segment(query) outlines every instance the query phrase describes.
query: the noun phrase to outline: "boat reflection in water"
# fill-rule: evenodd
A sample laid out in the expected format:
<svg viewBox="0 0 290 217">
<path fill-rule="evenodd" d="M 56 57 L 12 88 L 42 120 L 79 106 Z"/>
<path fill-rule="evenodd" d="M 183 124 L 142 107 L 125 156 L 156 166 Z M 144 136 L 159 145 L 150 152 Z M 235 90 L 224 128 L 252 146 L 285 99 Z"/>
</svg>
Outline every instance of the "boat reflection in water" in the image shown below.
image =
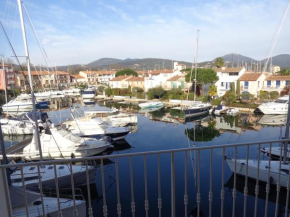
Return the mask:
<svg viewBox="0 0 290 217">
<path fill-rule="evenodd" d="M 287 115 L 263 115 L 259 121 L 257 122 L 262 125 L 268 125 L 275 126 L 284 125 L 282 126 L 286 125 L 287 119 Z"/>
<path fill-rule="evenodd" d="M 95 99 L 83 99 L 83 103 L 87 106 L 88 104 L 90 106 L 95 105 L 96 102 Z"/>
<path fill-rule="evenodd" d="M 244 196 L 245 181 L 246 181 L 245 177 L 243 176 L 237 175 L 236 178 L 236 190 Z M 251 199 L 255 200 L 256 184 L 256 180 L 248 178 L 248 190 L 247 192 L 249 196 L 254 197 Z M 260 182 L 259 183 L 258 199 L 259 198 L 263 200 L 266 200 L 267 194 L 266 190 L 267 184 L 268 183 Z M 286 204 L 287 194 L 286 190 L 282 188 L 279 193 L 279 196 L 278 201 L 279 205 L 284 206 L 283 209 L 284 211 Z M 269 192 L 269 196 L 268 201 L 273 203 L 274 204 L 276 203 L 277 195 L 276 186 L 273 186 Z M 234 187 L 234 174 L 232 174 L 232 175 L 229 179 L 225 184 L 224 186 L 229 189 L 232 190 Z M 288 207 L 290 207 L 290 200 L 288 203 Z M 240 205 L 243 206 L 243 205 L 244 204 Z M 281 208 L 280 211 L 282 211 Z M 289 208 L 288 211 L 289 213 Z M 281 216 L 283 215 L 278 215 Z"/>
</svg>

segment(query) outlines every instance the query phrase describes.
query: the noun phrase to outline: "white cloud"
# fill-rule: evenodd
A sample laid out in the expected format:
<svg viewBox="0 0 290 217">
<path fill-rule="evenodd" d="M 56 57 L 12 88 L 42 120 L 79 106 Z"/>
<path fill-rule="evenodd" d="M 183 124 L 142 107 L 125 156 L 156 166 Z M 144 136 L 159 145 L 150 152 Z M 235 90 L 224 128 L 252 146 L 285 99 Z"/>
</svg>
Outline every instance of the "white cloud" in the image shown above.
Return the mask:
<svg viewBox="0 0 290 217">
<path fill-rule="evenodd" d="M 88 63 L 102 57 L 127 58 L 139 58 L 154 57 L 178 60 L 192 61 L 194 55 L 195 45 L 196 29 L 200 29 L 199 61 L 210 60 L 229 53 L 238 53 L 258 59 L 264 58 L 287 2 L 283 0 L 247 1 L 214 1 L 203 3 L 196 1 L 192 4 L 183 3 L 163 4 L 154 1 L 120 2 L 116 0 L 109 3 L 98 1 L 95 8 L 91 12 L 65 8 L 54 5 L 33 13 L 44 14 L 38 20 L 34 15 L 34 22 L 38 33 L 51 59 L 61 65 L 67 64 Z M 290 23 L 288 14 L 273 54 L 289 53 L 290 47 L 289 39 L 290 31 Z M 32 55 L 34 62 L 42 62 L 40 56 L 36 53 Z M 143 8 L 144 4 L 149 7 Z M 33 52 L 37 49 L 32 47 Z"/>
</svg>

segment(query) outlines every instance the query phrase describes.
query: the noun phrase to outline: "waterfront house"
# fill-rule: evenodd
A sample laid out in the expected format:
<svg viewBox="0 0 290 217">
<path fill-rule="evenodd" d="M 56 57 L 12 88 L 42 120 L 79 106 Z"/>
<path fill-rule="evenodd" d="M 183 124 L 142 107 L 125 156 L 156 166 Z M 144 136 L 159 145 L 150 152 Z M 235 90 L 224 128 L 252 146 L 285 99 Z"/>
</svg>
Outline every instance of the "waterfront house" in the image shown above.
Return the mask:
<svg viewBox="0 0 290 217">
<path fill-rule="evenodd" d="M 285 87 L 289 85 L 290 79 L 290 75 L 283 75 L 285 76 L 277 75 L 271 75 L 265 79 L 264 84 L 262 88 L 263 91 L 268 91 L 268 92 L 272 91 L 276 91 L 280 93 L 284 88 Z"/>
<path fill-rule="evenodd" d="M 78 74 L 74 75 L 71 75 L 70 77 L 71 79 L 71 83 L 76 84 L 86 84 L 86 79 L 82 76 Z"/>
<path fill-rule="evenodd" d="M 96 71 L 95 73 L 96 77 L 95 78 L 98 83 L 107 84 L 109 84 L 109 81 L 114 78 L 115 78 L 116 71 Z"/>
<path fill-rule="evenodd" d="M 116 77 L 110 80 L 109 82 L 109 86 L 112 88 L 128 88 L 129 84 L 128 85 L 127 79 L 131 78 L 131 76 L 120 76 Z"/>
<path fill-rule="evenodd" d="M 144 84 L 145 79 L 144 77 L 138 77 L 132 76 L 126 80 L 128 83 L 128 87 L 130 84 L 131 88 L 135 87 L 139 87 L 143 89 L 143 90 L 145 89 L 145 85 L 144 85 L 145 83 Z"/>
<path fill-rule="evenodd" d="M 241 93 L 246 92 L 247 92 L 255 96 L 258 96 L 261 89 L 262 89 L 264 80 L 265 80 L 266 76 L 264 73 L 258 73 L 246 72 L 241 76 L 239 80 L 240 82 L 240 89 Z"/>
<path fill-rule="evenodd" d="M 97 78 L 96 71 L 92 71 L 86 70 L 88 71 L 80 71 L 79 74 L 80 75 L 85 78 L 86 82 L 89 84 L 94 84 L 96 83 L 98 79 Z"/>
<path fill-rule="evenodd" d="M 185 80 L 185 75 L 178 75 L 174 76 L 169 79 L 163 84 L 163 88 L 166 90 L 175 89 L 173 88 L 178 88 L 180 87 L 183 91 L 187 90 L 190 85 L 191 87 L 191 83 L 187 83 Z"/>
<path fill-rule="evenodd" d="M 22 74 L 18 71 L 14 70 L 12 66 L 10 65 L 4 65 L 4 72 L 3 74 L 3 69 L 0 69 L 0 89 L 3 90 L 4 90 L 4 82 L 6 85 L 7 89 L 21 89 L 20 79 L 21 75 Z M 5 74 L 5 83 L 4 80 L 4 75 Z"/>
<path fill-rule="evenodd" d="M 178 64 L 178 62 L 174 62 L 173 69 L 174 67 L 174 71 L 180 71 L 184 69 L 186 69 L 186 65 L 184 64 Z"/>
<path fill-rule="evenodd" d="M 222 67 L 220 68 L 216 68 L 214 69 L 216 72 L 219 79 L 215 84 L 217 87 L 217 95 L 220 97 L 224 95 L 227 91 L 231 90 L 232 83 L 234 82 L 236 87 L 237 81 L 245 72 L 247 70 L 243 67 L 231 68 Z"/>
</svg>

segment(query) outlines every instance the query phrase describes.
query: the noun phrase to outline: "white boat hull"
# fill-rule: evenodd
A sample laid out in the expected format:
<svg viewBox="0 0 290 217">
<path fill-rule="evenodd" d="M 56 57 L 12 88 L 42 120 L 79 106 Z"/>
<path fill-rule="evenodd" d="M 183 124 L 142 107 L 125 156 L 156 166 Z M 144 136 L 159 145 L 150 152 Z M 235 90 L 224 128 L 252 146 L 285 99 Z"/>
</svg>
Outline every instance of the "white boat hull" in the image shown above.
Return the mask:
<svg viewBox="0 0 290 217">
<path fill-rule="evenodd" d="M 279 161 L 271 161 L 270 179 L 269 180 L 270 184 L 272 184 L 276 185 L 279 181 Z M 262 160 L 261 162 L 260 160 L 259 175 L 259 181 L 266 182 L 267 184 L 268 180 L 268 176 L 269 168 L 268 160 Z M 289 174 L 289 164 L 287 163 L 286 165 L 282 164 L 281 166 L 280 179 L 280 185 L 283 187 L 287 187 L 288 179 L 289 175 L 285 172 L 283 171 L 288 171 Z M 248 167 L 248 177 L 253 179 L 257 179 L 257 175 L 258 161 L 254 160 L 249 160 Z M 236 164 L 236 173 L 243 176 L 246 176 L 246 170 L 247 166 L 246 164 L 246 160 L 241 160 L 237 159 Z M 230 168 L 233 173 L 235 172 L 235 160 L 233 159 L 228 159 L 226 160 Z"/>
</svg>

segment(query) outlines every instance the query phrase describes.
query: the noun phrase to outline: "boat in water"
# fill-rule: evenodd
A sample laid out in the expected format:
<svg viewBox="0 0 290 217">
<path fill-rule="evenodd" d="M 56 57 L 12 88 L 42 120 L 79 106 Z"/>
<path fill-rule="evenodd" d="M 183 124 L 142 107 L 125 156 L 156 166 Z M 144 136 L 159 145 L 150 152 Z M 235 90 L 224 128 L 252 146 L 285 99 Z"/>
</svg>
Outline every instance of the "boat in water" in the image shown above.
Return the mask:
<svg viewBox="0 0 290 217">
<path fill-rule="evenodd" d="M 165 105 L 161 102 L 157 102 L 151 101 L 152 102 L 141 103 L 137 105 L 142 109 L 149 108 L 160 108 L 164 106 Z"/>
<path fill-rule="evenodd" d="M 272 102 L 264 103 L 259 106 L 258 106 L 257 110 L 266 115 L 287 115 L 288 110 L 288 106 L 289 96 L 284 96 L 277 99 Z"/>
<path fill-rule="evenodd" d="M 97 93 L 96 89 L 92 87 L 90 87 L 86 89 L 82 92 L 82 98 L 85 99 L 94 99 Z"/>
</svg>

